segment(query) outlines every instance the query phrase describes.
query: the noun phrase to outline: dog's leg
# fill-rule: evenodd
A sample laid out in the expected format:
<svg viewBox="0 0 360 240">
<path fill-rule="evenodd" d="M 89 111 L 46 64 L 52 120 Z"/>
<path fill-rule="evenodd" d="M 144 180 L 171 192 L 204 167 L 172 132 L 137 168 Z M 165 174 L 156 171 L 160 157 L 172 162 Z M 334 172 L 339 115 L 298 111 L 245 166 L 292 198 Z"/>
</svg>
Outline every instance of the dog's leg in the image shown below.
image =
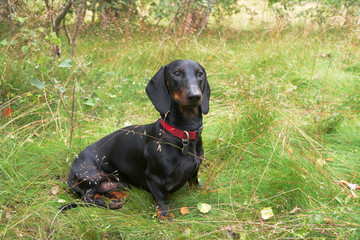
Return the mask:
<svg viewBox="0 0 360 240">
<path fill-rule="evenodd" d="M 97 201 L 101 202 L 104 206 L 106 206 L 111 209 L 117 209 L 122 208 L 129 194 L 127 193 L 126 192 L 129 187 L 128 186 L 125 182 L 109 181 L 105 181 L 100 183 L 100 185 L 98 189 Z"/>
<path fill-rule="evenodd" d="M 174 217 L 174 214 L 170 212 L 169 203 L 169 195 L 166 189 L 166 188 L 165 184 L 161 183 L 161 181 L 155 181 L 161 179 L 156 176 L 152 175 L 153 176 L 148 176 L 148 185 L 151 193 L 155 201 L 156 208 L 158 212 L 158 218 L 160 219 L 164 219 L 168 217 Z"/>
<path fill-rule="evenodd" d="M 189 186 L 193 188 L 198 188 L 202 185 L 199 183 L 198 176 L 198 171 L 196 171 L 192 178 L 188 181 Z"/>
</svg>

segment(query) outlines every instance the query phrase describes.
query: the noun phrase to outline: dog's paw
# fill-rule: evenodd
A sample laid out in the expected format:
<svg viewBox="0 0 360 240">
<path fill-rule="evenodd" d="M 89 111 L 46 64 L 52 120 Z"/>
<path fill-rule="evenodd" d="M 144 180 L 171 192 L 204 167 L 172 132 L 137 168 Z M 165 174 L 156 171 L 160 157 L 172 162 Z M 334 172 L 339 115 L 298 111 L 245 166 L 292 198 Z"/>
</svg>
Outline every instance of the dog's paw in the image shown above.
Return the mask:
<svg viewBox="0 0 360 240">
<path fill-rule="evenodd" d="M 158 212 L 158 219 L 163 220 L 171 220 L 176 217 L 173 215 L 175 214 L 171 213 L 166 215 L 160 214 Z"/>
<path fill-rule="evenodd" d="M 170 220 L 176 217 L 174 215 L 170 210 L 164 211 L 166 210 L 160 210 L 160 208 L 157 208 L 158 212 L 157 210 L 157 218 L 161 220 Z"/>
<path fill-rule="evenodd" d="M 123 207 L 125 203 L 126 202 L 121 201 L 117 201 L 111 200 L 112 201 L 108 204 L 108 208 L 113 210 L 115 209 L 119 209 Z"/>
<path fill-rule="evenodd" d="M 127 198 L 129 197 L 129 194 L 122 192 L 113 191 L 108 194 L 108 196 L 110 199 L 110 201 L 108 205 L 109 209 L 118 209 L 123 207 Z"/>
</svg>

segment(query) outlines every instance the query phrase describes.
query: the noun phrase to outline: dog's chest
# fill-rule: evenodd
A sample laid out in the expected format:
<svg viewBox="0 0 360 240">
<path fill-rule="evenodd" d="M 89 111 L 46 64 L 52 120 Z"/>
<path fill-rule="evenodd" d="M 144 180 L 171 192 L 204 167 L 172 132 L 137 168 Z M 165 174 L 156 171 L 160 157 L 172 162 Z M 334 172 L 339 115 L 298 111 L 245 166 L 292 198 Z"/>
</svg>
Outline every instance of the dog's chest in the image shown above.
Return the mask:
<svg viewBox="0 0 360 240">
<path fill-rule="evenodd" d="M 175 162 L 177 162 L 172 169 L 172 170 L 169 175 L 166 182 L 167 182 L 166 187 L 168 192 L 173 192 L 184 186 L 184 184 L 192 178 L 194 174 L 198 169 L 200 164 L 200 160 L 197 157 L 189 155 L 190 156 L 184 156 L 180 158 Z"/>
</svg>

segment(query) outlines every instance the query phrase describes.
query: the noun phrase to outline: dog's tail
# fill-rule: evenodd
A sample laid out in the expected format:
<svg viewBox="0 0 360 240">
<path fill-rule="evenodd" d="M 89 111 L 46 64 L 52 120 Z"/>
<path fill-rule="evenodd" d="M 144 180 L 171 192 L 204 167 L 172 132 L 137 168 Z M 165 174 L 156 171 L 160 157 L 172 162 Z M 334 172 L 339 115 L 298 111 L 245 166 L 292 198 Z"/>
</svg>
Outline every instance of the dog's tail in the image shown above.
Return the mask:
<svg viewBox="0 0 360 240">
<path fill-rule="evenodd" d="M 58 208 L 60 211 L 67 210 L 78 207 L 79 205 L 76 203 L 68 203 L 70 204 L 65 204 Z"/>
</svg>

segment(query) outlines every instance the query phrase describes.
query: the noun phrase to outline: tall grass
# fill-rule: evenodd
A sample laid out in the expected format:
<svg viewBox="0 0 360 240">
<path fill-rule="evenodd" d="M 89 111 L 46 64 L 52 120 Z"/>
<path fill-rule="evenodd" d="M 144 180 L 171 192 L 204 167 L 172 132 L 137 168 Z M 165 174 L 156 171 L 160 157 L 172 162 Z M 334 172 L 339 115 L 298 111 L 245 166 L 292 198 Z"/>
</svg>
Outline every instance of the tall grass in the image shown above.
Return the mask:
<svg viewBox="0 0 360 240">
<path fill-rule="evenodd" d="M 288 29 L 283 31 L 261 30 L 250 32 L 210 32 L 196 41 L 190 37 L 179 42 L 172 39 L 164 41 L 154 33 L 122 36 L 115 31 L 104 31 L 88 28 L 79 41 L 76 57 L 72 58 L 72 67 L 60 68 L 59 63 L 70 58 L 64 47 L 62 59 L 39 61 L 44 56 L 48 56 L 51 44 L 45 40 L 40 42 L 42 50 L 24 53 L 16 46 L 2 46 L 0 58 L 2 62 L 1 113 L 10 106 L 14 111 L 13 115 L 0 119 L 0 174 L 1 178 L 0 195 L 0 237 L 5 238 L 110 239 L 114 238 L 131 239 L 180 239 L 197 238 L 208 239 L 237 237 L 242 239 L 275 238 L 321 238 L 356 239 L 359 235 L 359 201 L 340 180 L 359 184 L 359 129 L 359 42 L 355 29 L 316 30 L 310 28 Z M 137 189 L 131 189 L 131 195 L 123 209 L 114 211 L 96 208 L 78 208 L 62 213 L 57 210 L 63 200 L 71 203 L 75 197 L 65 184 L 67 172 L 75 155 L 85 147 L 105 135 L 128 124 L 143 124 L 153 122 L 159 116 L 144 93 L 147 82 L 161 66 L 175 59 L 193 59 L 205 66 L 212 91 L 210 113 L 204 117 L 204 139 L 205 159 L 200 171 L 200 180 L 208 187 L 203 190 L 191 190 L 185 187 L 170 196 L 171 206 L 176 217 L 173 221 L 160 222 L 154 217 L 156 212 L 150 194 Z M 265 207 L 272 207 L 275 216 L 267 220 L 262 220 L 260 212 Z M 201 201 L 213 206 L 208 214 L 201 214 L 196 206 Z M 45 83 L 45 89 L 39 89 L 28 82 L 33 77 Z M 187 205 L 191 214 L 182 216 L 179 209 Z"/>
</svg>

